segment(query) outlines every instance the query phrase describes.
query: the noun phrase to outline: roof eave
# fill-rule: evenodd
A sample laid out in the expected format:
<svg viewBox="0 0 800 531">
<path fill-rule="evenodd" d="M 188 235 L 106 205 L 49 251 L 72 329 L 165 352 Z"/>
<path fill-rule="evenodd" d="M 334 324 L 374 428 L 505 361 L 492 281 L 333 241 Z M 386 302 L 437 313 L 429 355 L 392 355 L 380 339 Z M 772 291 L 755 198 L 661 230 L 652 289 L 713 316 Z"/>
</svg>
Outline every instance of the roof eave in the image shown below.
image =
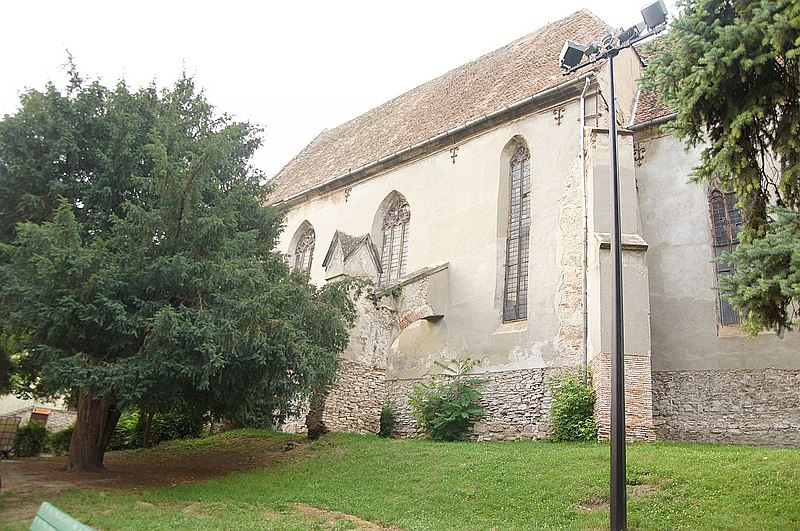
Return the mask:
<svg viewBox="0 0 800 531">
<path fill-rule="evenodd" d="M 595 76 L 597 72 L 593 70 L 493 112 L 468 121 L 457 127 L 355 169 L 330 179 L 320 184 L 282 199 L 274 203 L 275 206 L 289 207 L 300 202 L 311 195 L 322 193 L 346 186 L 374 174 L 441 148 L 453 141 L 493 126 L 516 114 L 522 115 L 530 114 L 532 107 L 540 107 L 544 102 L 563 100 L 580 94 L 585 80 Z"/>
</svg>

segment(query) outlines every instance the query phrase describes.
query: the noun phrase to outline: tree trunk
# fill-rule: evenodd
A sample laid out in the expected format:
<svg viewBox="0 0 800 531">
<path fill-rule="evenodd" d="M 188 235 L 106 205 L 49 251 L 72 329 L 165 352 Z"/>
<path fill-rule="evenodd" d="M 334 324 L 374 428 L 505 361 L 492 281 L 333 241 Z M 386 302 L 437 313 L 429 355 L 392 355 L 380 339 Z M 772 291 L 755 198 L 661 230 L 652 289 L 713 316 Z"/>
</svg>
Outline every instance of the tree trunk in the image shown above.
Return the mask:
<svg viewBox="0 0 800 531">
<path fill-rule="evenodd" d="M 310 406 L 309 411 L 306 416 L 307 435 L 309 439 L 315 440 L 324 435 L 329 431 L 323 420 L 325 405 L 325 400 L 328 393 L 315 393 L 310 402 Z"/>
<path fill-rule="evenodd" d="M 146 421 L 145 428 L 142 445 L 143 447 L 147 448 L 150 446 L 149 441 L 150 433 L 152 425 L 153 415 L 152 411 L 145 414 Z M 140 421 L 141 423 L 141 416 Z"/>
<path fill-rule="evenodd" d="M 67 470 L 76 471 L 96 471 L 104 469 L 103 460 L 106 447 L 122 413 L 108 399 L 94 399 L 92 394 L 81 390 L 79 394 L 77 417 L 76 425 L 71 439 Z"/>
</svg>

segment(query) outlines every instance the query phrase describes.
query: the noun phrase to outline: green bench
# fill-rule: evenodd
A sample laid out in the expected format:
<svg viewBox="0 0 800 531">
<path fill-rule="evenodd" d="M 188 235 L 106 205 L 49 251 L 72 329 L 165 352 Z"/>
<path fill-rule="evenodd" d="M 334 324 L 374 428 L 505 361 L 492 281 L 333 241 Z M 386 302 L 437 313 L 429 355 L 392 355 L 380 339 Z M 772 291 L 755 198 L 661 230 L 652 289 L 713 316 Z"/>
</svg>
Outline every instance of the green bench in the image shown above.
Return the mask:
<svg viewBox="0 0 800 531">
<path fill-rule="evenodd" d="M 93 531 L 93 529 L 80 522 L 57 508 L 48 502 L 43 502 L 40 508 L 30 526 L 30 530 L 35 531 Z"/>
</svg>

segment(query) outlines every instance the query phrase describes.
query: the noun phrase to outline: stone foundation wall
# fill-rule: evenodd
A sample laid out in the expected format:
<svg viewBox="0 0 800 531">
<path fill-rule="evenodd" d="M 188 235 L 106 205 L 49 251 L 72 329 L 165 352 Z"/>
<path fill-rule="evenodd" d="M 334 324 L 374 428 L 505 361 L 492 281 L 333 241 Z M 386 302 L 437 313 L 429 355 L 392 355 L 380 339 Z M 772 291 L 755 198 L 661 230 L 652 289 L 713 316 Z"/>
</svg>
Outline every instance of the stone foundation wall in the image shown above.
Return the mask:
<svg viewBox="0 0 800 531">
<path fill-rule="evenodd" d="M 53 432 L 57 432 L 66 429 L 76 422 L 78 413 L 74 410 L 67 410 L 51 409 L 46 423 L 46 427 Z M 34 407 L 30 407 L 6 414 L 9 416 L 16 416 L 21 417 L 21 425 L 27 424 L 31 417 Z"/>
<path fill-rule="evenodd" d="M 659 439 L 681 441 L 747 444 L 777 446 L 800 446 L 800 370 L 763 369 L 759 370 L 667 371 L 653 372 L 654 425 Z"/>
<path fill-rule="evenodd" d="M 644 441 L 653 440 L 657 437 L 653 424 L 653 397 L 651 363 L 650 358 L 646 356 L 626 356 L 624 362 L 626 435 L 626 439 L 630 441 Z M 606 353 L 602 353 L 595 356 L 589 364 L 593 386 L 596 390 L 597 398 L 595 408 L 595 414 L 598 424 L 598 437 L 603 440 L 610 437 L 611 385 L 611 355 Z"/>
<path fill-rule="evenodd" d="M 509 371 L 478 374 L 485 382 L 479 389 L 483 396 L 482 404 L 486 411 L 484 417 L 475 424 L 470 440 L 476 441 L 519 440 L 544 439 L 550 435 L 549 414 L 551 403 L 548 381 L 550 377 L 565 371 L 561 369 L 521 369 Z M 394 435 L 400 437 L 422 436 L 422 430 L 413 418 L 408 400 L 412 385 L 420 380 L 386 380 L 387 397 L 394 406 L 397 413 L 397 422 Z"/>
<path fill-rule="evenodd" d="M 354 432 L 363 434 L 378 433 L 380 412 L 386 396 L 385 377 L 385 369 L 365 365 L 346 360 L 340 358 L 336 381 L 325 399 L 322 420 L 327 430 L 338 432 Z"/>
</svg>

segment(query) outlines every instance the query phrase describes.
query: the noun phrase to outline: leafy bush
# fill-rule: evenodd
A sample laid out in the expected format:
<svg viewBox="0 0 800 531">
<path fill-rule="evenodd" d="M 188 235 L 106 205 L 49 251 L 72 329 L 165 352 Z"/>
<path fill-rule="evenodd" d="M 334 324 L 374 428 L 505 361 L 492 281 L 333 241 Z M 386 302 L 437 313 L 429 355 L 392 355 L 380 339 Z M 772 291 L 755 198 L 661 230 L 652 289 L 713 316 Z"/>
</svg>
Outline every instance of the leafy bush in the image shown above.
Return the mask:
<svg viewBox="0 0 800 531">
<path fill-rule="evenodd" d="M 137 428 L 137 432 L 143 444 L 154 445 L 164 441 L 179 439 L 194 438 L 200 436 L 204 425 L 204 419 L 200 416 L 194 416 L 179 412 L 169 412 L 165 413 L 159 413 L 152 416 L 151 425 L 145 442 L 145 436 L 147 417 L 146 415 L 141 415 Z"/>
<path fill-rule="evenodd" d="M 50 437 L 50 447 L 55 455 L 63 455 L 68 453 L 69 451 L 71 439 L 74 429 L 74 425 L 60 431 L 52 433 Z"/>
<path fill-rule="evenodd" d="M 14 442 L 14 452 L 17 457 L 34 457 L 41 454 L 47 441 L 48 433 L 44 423 L 37 420 L 31 420 L 24 426 L 19 427 Z"/>
<path fill-rule="evenodd" d="M 387 438 L 391 436 L 396 423 L 397 414 L 392 404 L 387 400 L 382 407 L 380 415 L 380 426 L 378 434 L 381 437 Z"/>
<path fill-rule="evenodd" d="M 201 434 L 204 424 L 203 418 L 178 412 L 157 413 L 152 415 L 144 414 L 137 411 L 123 413 L 107 446 L 107 450 L 120 450 L 140 448 L 144 446 L 151 446 L 163 441 L 196 437 Z M 148 429 L 148 418 L 151 424 Z"/>
<path fill-rule="evenodd" d="M 590 382 L 572 374 L 564 374 L 551 379 L 551 390 L 553 397 L 551 413 L 553 431 L 551 435 L 551 441 L 588 441 L 597 439 L 597 425 L 594 415 L 594 408 L 596 400 L 596 394 Z"/>
<path fill-rule="evenodd" d="M 107 445 L 107 450 L 111 451 L 137 448 L 141 447 L 141 441 L 138 440 L 136 429 L 139 421 L 139 411 L 124 412 L 118 421 L 116 428 Z"/>
<path fill-rule="evenodd" d="M 409 400 L 416 419 L 420 424 L 428 437 L 437 441 L 452 441 L 464 439 L 474 423 L 485 413 L 479 402 L 483 396 L 476 388 L 484 382 L 470 374 L 478 362 L 470 359 L 458 360 L 453 359 L 450 366 L 435 362 L 438 366 L 445 370 L 444 374 L 431 376 L 427 382 L 421 382 L 414 385 Z"/>
</svg>

